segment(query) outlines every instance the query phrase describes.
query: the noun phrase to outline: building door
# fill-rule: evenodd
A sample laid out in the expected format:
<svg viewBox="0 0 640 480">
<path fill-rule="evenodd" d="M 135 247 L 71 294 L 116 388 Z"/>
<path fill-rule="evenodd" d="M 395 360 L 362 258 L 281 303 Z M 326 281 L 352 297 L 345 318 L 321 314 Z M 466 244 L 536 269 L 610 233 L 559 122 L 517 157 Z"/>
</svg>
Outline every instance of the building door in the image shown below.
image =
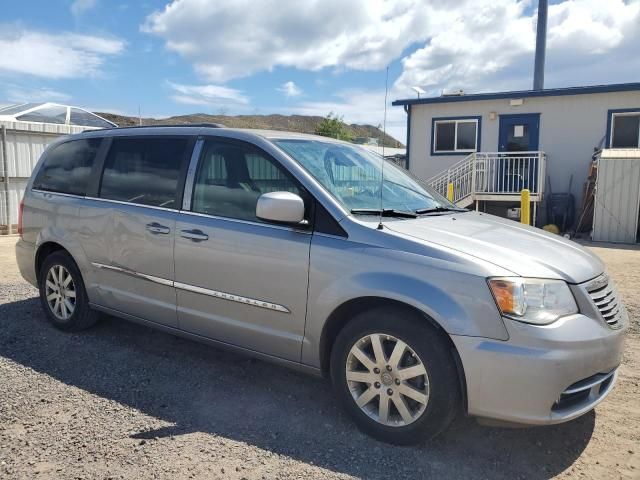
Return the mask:
<svg viewBox="0 0 640 480">
<path fill-rule="evenodd" d="M 516 193 L 525 188 L 537 193 L 539 158 L 536 153 L 539 148 L 539 134 L 540 114 L 510 114 L 508 115 L 500 115 L 499 134 L 499 152 L 523 152 L 506 155 L 501 159 L 498 170 L 498 184 L 501 191 L 507 193 Z"/>
<path fill-rule="evenodd" d="M 539 145 L 539 132 L 540 114 L 519 114 L 515 115 L 500 115 L 499 134 L 499 152 L 531 152 L 538 151 Z"/>
</svg>

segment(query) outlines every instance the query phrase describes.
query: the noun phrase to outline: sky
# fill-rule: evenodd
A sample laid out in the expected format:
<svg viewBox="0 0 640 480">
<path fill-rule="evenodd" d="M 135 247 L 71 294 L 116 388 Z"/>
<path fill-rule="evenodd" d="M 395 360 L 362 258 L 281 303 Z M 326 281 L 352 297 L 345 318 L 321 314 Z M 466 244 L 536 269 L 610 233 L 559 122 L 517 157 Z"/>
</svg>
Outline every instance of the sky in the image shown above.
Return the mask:
<svg viewBox="0 0 640 480">
<path fill-rule="evenodd" d="M 530 89 L 533 73 L 537 0 L 137 0 L 4 0 L 0 15 L 0 103 L 52 101 L 71 104 L 98 111 L 157 117 L 200 112 L 215 114 L 299 114 L 324 116 L 331 112 L 344 117 L 347 123 L 383 124 L 386 72 L 388 66 L 388 95 L 387 132 L 405 143 L 406 115 L 401 107 L 390 107 L 392 100 L 417 96 L 411 87 L 420 86 L 430 97 L 461 89 L 468 93 Z M 545 88 L 640 81 L 640 0 L 551 0 L 549 11 Z"/>
</svg>

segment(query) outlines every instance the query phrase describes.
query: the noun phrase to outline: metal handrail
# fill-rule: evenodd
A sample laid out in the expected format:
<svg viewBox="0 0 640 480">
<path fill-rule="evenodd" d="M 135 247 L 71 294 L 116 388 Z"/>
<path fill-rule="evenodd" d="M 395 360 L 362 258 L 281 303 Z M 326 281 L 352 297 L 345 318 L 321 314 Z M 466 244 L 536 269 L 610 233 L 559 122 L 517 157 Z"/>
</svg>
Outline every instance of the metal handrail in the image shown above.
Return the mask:
<svg viewBox="0 0 640 480">
<path fill-rule="evenodd" d="M 526 151 L 522 152 L 474 152 L 455 163 L 446 170 L 428 180 L 429 184 L 441 194 L 446 195 L 448 183 L 452 183 L 454 187 L 454 202 L 458 202 L 468 197 L 474 198 L 478 194 L 502 196 L 519 194 L 522 189 L 529 189 L 533 198 L 539 200 L 543 194 L 546 163 L 546 154 L 541 151 Z"/>
</svg>

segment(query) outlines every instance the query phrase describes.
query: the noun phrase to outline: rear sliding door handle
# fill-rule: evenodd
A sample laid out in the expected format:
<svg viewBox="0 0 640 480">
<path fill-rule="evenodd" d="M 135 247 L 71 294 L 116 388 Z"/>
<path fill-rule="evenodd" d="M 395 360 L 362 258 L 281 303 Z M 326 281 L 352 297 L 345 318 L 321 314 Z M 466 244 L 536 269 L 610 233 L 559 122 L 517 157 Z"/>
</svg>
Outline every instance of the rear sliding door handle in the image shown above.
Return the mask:
<svg viewBox="0 0 640 480">
<path fill-rule="evenodd" d="M 154 234 L 169 234 L 170 232 L 170 228 L 166 226 L 160 224 L 156 222 L 154 222 L 146 225 L 146 230 Z"/>
<path fill-rule="evenodd" d="M 192 230 L 181 230 L 180 235 L 181 237 L 189 239 L 195 242 L 205 241 L 209 239 L 209 236 L 205 233 L 198 229 L 194 229 Z"/>
</svg>

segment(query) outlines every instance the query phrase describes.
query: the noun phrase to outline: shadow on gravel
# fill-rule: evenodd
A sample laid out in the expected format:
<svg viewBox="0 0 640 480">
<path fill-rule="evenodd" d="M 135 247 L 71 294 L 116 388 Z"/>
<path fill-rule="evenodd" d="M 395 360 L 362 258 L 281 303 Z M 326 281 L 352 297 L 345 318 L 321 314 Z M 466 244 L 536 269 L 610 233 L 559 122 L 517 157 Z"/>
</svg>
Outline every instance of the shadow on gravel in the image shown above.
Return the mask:
<svg viewBox="0 0 640 480">
<path fill-rule="evenodd" d="M 134 408 L 174 425 L 156 430 L 139 432 L 132 438 L 153 439 L 199 431 L 254 445 L 260 448 L 337 472 L 368 478 L 409 478 L 438 476 L 474 478 L 494 478 L 498 477 L 547 479 L 568 468 L 587 446 L 594 428 L 595 416 L 592 412 L 569 424 L 531 429 L 503 429 L 480 427 L 471 419 L 459 418 L 447 432 L 434 441 L 418 447 L 395 447 L 378 442 L 360 433 L 334 403 L 330 387 L 326 381 L 262 362 L 252 360 L 115 319 L 107 318 L 92 330 L 79 334 L 67 334 L 57 331 L 47 323 L 36 298 L 0 305 L 0 355 L 65 383 Z"/>
</svg>

